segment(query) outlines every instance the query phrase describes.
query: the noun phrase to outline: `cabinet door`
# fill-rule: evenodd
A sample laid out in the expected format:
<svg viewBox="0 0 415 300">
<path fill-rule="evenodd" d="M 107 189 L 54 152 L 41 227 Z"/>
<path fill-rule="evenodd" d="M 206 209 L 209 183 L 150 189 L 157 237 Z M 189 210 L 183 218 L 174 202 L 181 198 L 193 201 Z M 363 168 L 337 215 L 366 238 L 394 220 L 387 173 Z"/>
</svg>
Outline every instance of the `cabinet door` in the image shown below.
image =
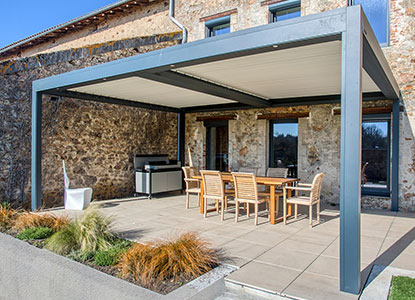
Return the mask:
<svg viewBox="0 0 415 300">
<path fill-rule="evenodd" d="M 167 172 L 168 175 L 167 180 L 167 187 L 169 191 L 179 190 L 182 189 L 182 171 L 170 171 L 172 172 Z"/>
<path fill-rule="evenodd" d="M 152 187 L 152 193 L 158 193 L 162 192 L 167 191 L 168 183 L 167 184 L 168 178 L 168 174 L 165 172 L 161 172 L 157 173 L 152 173 L 152 183 L 151 181 Z"/>
</svg>

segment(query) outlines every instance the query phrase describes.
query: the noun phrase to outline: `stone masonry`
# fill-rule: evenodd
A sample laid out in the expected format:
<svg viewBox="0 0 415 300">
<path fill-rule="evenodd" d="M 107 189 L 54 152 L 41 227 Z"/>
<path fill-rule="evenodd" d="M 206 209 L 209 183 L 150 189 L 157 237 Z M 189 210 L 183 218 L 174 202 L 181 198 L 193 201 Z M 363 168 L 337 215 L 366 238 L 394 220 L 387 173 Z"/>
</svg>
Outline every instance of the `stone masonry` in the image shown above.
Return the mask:
<svg viewBox="0 0 415 300">
<path fill-rule="evenodd" d="M 94 191 L 93 199 L 105 199 L 133 194 L 133 154 L 166 153 L 173 159 L 177 154 L 177 116 L 173 113 L 159 112 L 123 106 L 97 103 L 81 100 L 43 96 L 42 132 L 42 171 L 43 201 L 46 206 L 63 205 L 63 182 L 62 159 L 66 160 L 67 173 L 70 178 L 72 187 L 91 186 Z M 97 54 L 75 49 L 70 50 L 71 55 L 66 55 L 65 51 L 58 52 L 6 62 L 0 65 L 0 107 L 1 111 L 0 120 L 0 201 L 11 201 L 17 206 L 23 205 L 27 207 L 30 201 L 31 137 L 31 84 L 33 80 L 94 65 L 176 44 L 180 37 L 172 34 L 150 38 L 137 39 L 115 49 L 106 45 L 94 48 Z"/>
<path fill-rule="evenodd" d="M 29 173 L 30 167 L 30 105 L 29 100 L 30 82 L 35 79 L 135 54 L 158 48 L 177 43 L 158 40 L 158 45 L 114 48 L 102 53 L 96 50 L 115 42 L 123 44 L 123 40 L 133 40 L 138 36 L 151 36 L 158 33 L 171 32 L 178 29 L 168 20 L 168 1 L 156 1 L 149 5 L 127 14 L 123 18 L 109 19 L 99 25 L 29 50 L 22 54 L 23 60 L 4 62 L 0 67 L 2 72 L 0 94 L 1 107 L 0 150 L 3 156 L 0 160 L 0 197 L 24 202 L 30 191 Z M 60 176 L 60 158 L 68 159 L 69 175 L 78 185 L 89 184 L 100 186 L 98 194 L 102 198 L 127 194 L 132 184 L 128 167 L 122 163 L 135 151 L 151 151 L 153 144 L 148 142 L 153 135 L 162 132 L 166 136 L 167 142 L 160 142 L 162 149 L 170 155 L 175 156 L 174 138 L 175 134 L 174 115 L 149 112 L 127 108 L 111 108 L 107 105 L 62 99 L 57 101 L 45 99 L 48 108 L 45 112 L 45 132 L 52 132 L 45 137 L 44 179 L 52 188 L 45 189 L 45 198 L 58 199 L 57 187 L 61 185 Z M 257 167 L 262 174 L 268 165 L 269 121 L 256 120 L 255 114 L 266 112 L 309 111 L 311 116 L 299 119 L 299 177 L 305 182 L 309 181 L 317 171 L 326 172 L 323 189 L 323 199 L 337 203 L 339 196 L 339 159 L 340 117 L 331 113 L 335 105 L 314 105 L 261 110 L 257 109 L 238 111 L 239 119 L 229 121 L 229 143 L 230 161 L 233 168 Z M 414 141 L 415 119 L 415 0 L 390 0 L 390 45 L 383 49 L 402 92 L 402 111 L 400 115 L 400 190 L 400 209 L 408 211 L 415 211 L 415 146 Z M 189 41 L 205 38 L 205 25 L 202 18 L 229 11 L 231 20 L 231 32 L 268 23 L 268 4 L 278 1 L 242 0 L 219 1 L 215 0 L 176 0 L 176 17 L 189 31 Z M 196 122 L 196 117 L 209 114 L 188 114 L 186 118 L 186 146 L 191 152 L 194 163 L 201 168 L 205 168 L 206 131 L 202 122 Z M 307 15 L 346 6 L 348 0 L 302 0 L 301 14 Z M 390 198 L 364 197 L 361 203 L 366 207 L 390 209 Z M 38 66 L 37 58 L 56 57 L 58 52 L 67 58 L 60 62 L 53 62 L 47 66 Z M 136 138 L 137 142 L 132 145 L 128 135 L 149 130 L 151 134 Z M 131 125 L 116 125 L 118 114 Z M 73 50 L 84 53 L 73 60 L 68 54 Z M 98 170 L 91 167 L 101 159 L 103 167 Z M 153 121 L 164 128 L 157 130 L 152 127 Z M 160 118 L 167 118 L 167 125 L 156 121 Z M 76 110 L 80 112 L 75 119 L 70 113 Z M 101 158 L 96 158 L 96 152 L 105 151 Z M 363 105 L 391 105 L 377 102 Z M 86 124 L 86 131 L 78 124 Z M 84 159 L 82 165 L 75 159 Z M 72 125 L 72 132 L 66 124 Z M 113 146 L 107 148 L 107 142 Z M 106 164 L 111 161 L 111 168 Z M 67 122 L 62 120 L 71 117 Z"/>
</svg>

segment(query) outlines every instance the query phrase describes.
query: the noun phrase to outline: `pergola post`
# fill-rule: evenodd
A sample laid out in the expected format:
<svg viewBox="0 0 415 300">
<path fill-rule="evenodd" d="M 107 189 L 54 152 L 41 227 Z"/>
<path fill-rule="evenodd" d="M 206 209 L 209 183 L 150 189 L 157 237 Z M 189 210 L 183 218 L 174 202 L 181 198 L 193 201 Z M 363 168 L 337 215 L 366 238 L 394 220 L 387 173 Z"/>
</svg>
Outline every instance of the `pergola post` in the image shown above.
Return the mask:
<svg viewBox="0 0 415 300">
<path fill-rule="evenodd" d="M 348 10 L 346 14 L 346 30 L 342 35 L 342 67 L 341 124 L 341 163 L 340 186 L 340 290 L 358 295 L 360 291 L 360 216 L 361 194 L 361 140 L 362 106 L 362 72 L 363 50 L 362 21 L 362 13 L 360 5 Z"/>
<path fill-rule="evenodd" d="M 42 93 L 37 91 L 34 88 L 32 91 L 32 126 L 31 165 L 31 207 L 32 211 L 36 210 L 41 207 L 42 203 L 42 199 L 41 170 L 41 159 L 42 153 L 41 149 L 42 117 Z"/>
<path fill-rule="evenodd" d="M 393 102 L 392 128 L 392 172 L 391 189 L 392 187 L 391 196 L 391 211 L 399 211 L 399 128 L 400 100 L 396 98 Z"/>
</svg>

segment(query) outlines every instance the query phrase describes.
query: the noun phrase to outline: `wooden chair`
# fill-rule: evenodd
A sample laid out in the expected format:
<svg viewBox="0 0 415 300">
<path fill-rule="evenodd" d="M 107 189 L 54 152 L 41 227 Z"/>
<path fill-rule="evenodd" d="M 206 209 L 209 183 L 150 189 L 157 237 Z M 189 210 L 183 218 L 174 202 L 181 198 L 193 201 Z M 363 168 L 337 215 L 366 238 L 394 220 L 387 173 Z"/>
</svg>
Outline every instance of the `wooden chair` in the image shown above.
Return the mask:
<svg viewBox="0 0 415 300">
<path fill-rule="evenodd" d="M 317 223 L 320 224 L 320 197 L 323 177 L 326 175 L 323 173 L 318 173 L 314 178 L 312 184 L 299 184 L 295 187 L 289 186 L 285 186 L 283 189 L 283 200 L 284 198 L 283 216 L 284 224 L 286 224 L 287 204 L 295 204 L 295 219 L 297 219 L 298 205 L 304 205 L 309 206 L 310 227 L 314 226 L 313 225 L 312 220 L 312 208 L 315 203 L 317 206 Z M 286 190 L 295 190 L 295 196 L 288 198 L 286 196 Z M 299 196 L 298 193 L 300 191 L 308 192 L 311 194 L 308 196 Z"/>
<path fill-rule="evenodd" d="M 242 202 L 247 204 L 247 215 L 249 218 L 249 205 L 254 203 L 255 211 L 255 225 L 259 224 L 258 223 L 258 205 L 264 202 L 269 203 L 269 196 L 265 195 L 259 195 L 255 175 L 251 173 L 232 173 L 234 183 L 235 187 L 235 202 L 236 208 L 235 221 L 238 222 L 239 212 L 239 203 Z M 269 218 L 269 212 L 268 215 Z"/>
<path fill-rule="evenodd" d="M 257 173 L 257 169 L 255 168 L 247 168 L 243 167 L 239 169 L 239 172 L 242 173 L 253 173 L 256 177 Z"/>
<path fill-rule="evenodd" d="M 268 168 L 267 171 L 267 177 L 283 178 L 287 178 L 288 174 L 288 168 Z"/>
<path fill-rule="evenodd" d="M 225 204 L 227 199 L 225 193 L 224 184 L 221 173 L 218 171 L 211 171 L 205 170 L 200 172 L 202 176 L 204 191 L 204 217 L 207 218 L 207 205 L 208 199 L 213 199 L 216 203 L 216 210 L 219 214 L 219 202 L 220 200 L 221 214 L 221 219 L 223 222 L 224 218 Z"/>
<path fill-rule="evenodd" d="M 186 186 L 186 191 L 185 189 L 186 195 L 186 209 L 189 209 L 190 194 L 197 194 L 198 196 L 198 206 L 200 206 L 200 196 L 201 192 L 200 185 L 200 180 L 191 178 L 196 175 L 197 175 L 198 171 L 196 167 L 190 167 L 186 166 L 188 167 L 182 167 L 182 169 L 184 173 L 185 179 L 184 179 Z"/>
</svg>

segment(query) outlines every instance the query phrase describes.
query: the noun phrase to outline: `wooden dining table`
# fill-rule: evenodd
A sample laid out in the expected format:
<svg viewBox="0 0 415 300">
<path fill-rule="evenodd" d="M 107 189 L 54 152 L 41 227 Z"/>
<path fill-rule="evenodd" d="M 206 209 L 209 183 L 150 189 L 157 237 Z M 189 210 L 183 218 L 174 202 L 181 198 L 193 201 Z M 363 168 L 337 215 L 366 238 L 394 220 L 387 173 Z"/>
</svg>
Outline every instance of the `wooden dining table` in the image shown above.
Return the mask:
<svg viewBox="0 0 415 300">
<path fill-rule="evenodd" d="M 276 213 L 278 213 L 279 207 L 279 197 L 275 197 L 276 187 L 281 187 L 288 185 L 292 185 L 298 182 L 300 180 L 296 178 L 280 178 L 260 176 L 256 176 L 256 182 L 260 185 L 269 186 L 270 190 L 270 223 L 275 224 L 282 221 L 282 217 L 276 219 Z M 204 190 L 202 177 L 201 175 L 197 175 L 192 178 L 200 180 L 201 193 L 200 196 L 200 213 L 203 214 L 204 212 L 204 196 L 203 198 Z M 224 172 L 223 171 L 222 176 L 224 183 L 233 182 L 233 178 L 231 174 L 232 173 Z M 290 216 L 292 215 L 292 208 L 289 204 L 287 215 Z M 287 189 L 287 197 L 290 197 L 292 192 Z"/>
</svg>

